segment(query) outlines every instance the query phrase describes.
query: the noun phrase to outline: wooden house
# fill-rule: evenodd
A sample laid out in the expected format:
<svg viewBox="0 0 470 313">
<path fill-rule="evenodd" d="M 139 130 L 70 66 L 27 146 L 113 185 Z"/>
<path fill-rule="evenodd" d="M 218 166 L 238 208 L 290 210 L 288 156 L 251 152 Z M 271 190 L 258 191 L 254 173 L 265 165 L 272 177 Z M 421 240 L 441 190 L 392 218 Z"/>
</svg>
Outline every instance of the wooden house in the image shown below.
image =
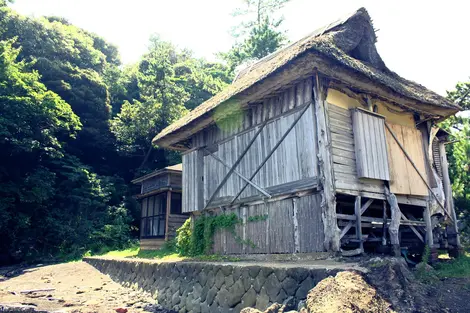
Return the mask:
<svg viewBox="0 0 470 313">
<path fill-rule="evenodd" d="M 172 240 L 176 235 L 176 231 L 189 217 L 187 213 L 182 213 L 182 164 L 177 164 L 151 173 L 138 178 L 132 181 L 132 183 L 141 185 L 141 193 L 135 197 L 139 200 L 141 211 L 140 244 L 142 250 L 152 250 L 159 249 L 165 241 Z"/>
<path fill-rule="evenodd" d="M 243 222 L 236 225 L 237 236 L 254 244 L 250 245 L 239 244 L 229 232 L 219 231 L 214 238 L 214 253 L 283 253 L 375 249 L 391 247 L 394 253 L 400 253 L 400 248 L 422 250 L 425 243 L 434 248 L 439 245 L 451 248 L 459 248 L 455 215 L 444 147 L 445 133 L 436 128 L 435 124 L 460 110 L 458 105 L 414 82 L 405 79 L 388 69 L 375 48 L 376 35 L 368 12 L 362 8 L 350 15 L 315 31 L 304 38 L 264 58 L 239 73 L 231 85 L 158 134 L 153 141 L 157 145 L 183 152 L 183 212 L 190 212 L 196 218 L 201 214 L 236 214 Z M 438 225 L 448 225 L 445 231 Z"/>
</svg>

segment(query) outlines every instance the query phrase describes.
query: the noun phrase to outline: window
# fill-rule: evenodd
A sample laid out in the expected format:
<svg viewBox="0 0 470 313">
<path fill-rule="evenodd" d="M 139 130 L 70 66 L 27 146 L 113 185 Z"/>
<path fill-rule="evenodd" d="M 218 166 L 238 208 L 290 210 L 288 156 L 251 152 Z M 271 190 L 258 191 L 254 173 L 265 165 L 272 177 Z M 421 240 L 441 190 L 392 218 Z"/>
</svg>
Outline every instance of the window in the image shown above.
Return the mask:
<svg viewBox="0 0 470 313">
<path fill-rule="evenodd" d="M 156 195 L 143 199 L 141 205 L 141 238 L 160 237 L 165 237 L 166 209 L 166 193 Z"/>
<path fill-rule="evenodd" d="M 375 113 L 357 108 L 352 111 L 354 140 L 356 159 L 356 164 L 357 174 L 359 178 L 366 178 L 390 181 L 389 167 L 386 140 L 385 131 L 384 117 Z"/>
<path fill-rule="evenodd" d="M 180 193 L 171 192 L 171 214 L 182 214 L 182 198 Z"/>
</svg>

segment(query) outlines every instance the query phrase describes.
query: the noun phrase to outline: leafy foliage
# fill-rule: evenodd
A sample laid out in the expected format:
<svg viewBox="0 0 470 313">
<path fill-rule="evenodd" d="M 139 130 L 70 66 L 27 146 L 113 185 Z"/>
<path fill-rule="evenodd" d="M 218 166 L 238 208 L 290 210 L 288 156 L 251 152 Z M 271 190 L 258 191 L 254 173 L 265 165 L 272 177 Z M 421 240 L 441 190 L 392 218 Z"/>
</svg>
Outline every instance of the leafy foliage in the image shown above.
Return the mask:
<svg viewBox="0 0 470 313">
<path fill-rule="evenodd" d="M 121 66 L 117 48 L 96 35 L 77 27 L 60 17 L 29 18 L 14 12 L 2 1 L 0 5 L 0 195 L 0 251 L 17 259 L 32 259 L 46 257 L 76 258 L 86 253 L 99 253 L 112 249 L 122 249 L 133 243 L 132 237 L 137 235 L 140 215 L 137 203 L 131 196 L 134 192 L 129 181 L 138 175 L 167 165 L 178 160 L 178 154 L 153 147 L 150 142 L 154 135 L 175 120 L 225 87 L 229 81 L 227 70 L 224 66 L 193 57 L 190 51 L 176 49 L 172 44 L 153 37 L 148 51 L 137 64 Z"/>
<path fill-rule="evenodd" d="M 442 127 L 448 130 L 452 135 L 450 139 L 451 143 L 446 145 L 449 167 L 449 173 L 452 184 L 454 202 L 459 220 L 463 222 L 462 235 L 462 239 L 468 244 L 470 236 L 470 144 L 470 120 L 466 114 L 452 117 L 442 123 Z M 470 82 L 458 83 L 455 90 L 448 92 L 448 98 L 460 105 L 465 109 L 470 109 Z"/>
<path fill-rule="evenodd" d="M 283 20 L 282 16 L 276 19 L 275 14 L 282 9 L 289 0 L 246 0 L 244 8 L 239 8 L 234 13 L 235 16 L 241 16 L 247 19 L 235 28 L 233 35 L 238 40 L 228 52 L 219 54 L 219 56 L 227 62 L 231 72 L 235 72 L 237 67 L 241 66 L 244 63 L 249 63 L 262 58 L 274 52 L 285 44 L 287 40 L 285 33 L 279 30 Z"/>
</svg>

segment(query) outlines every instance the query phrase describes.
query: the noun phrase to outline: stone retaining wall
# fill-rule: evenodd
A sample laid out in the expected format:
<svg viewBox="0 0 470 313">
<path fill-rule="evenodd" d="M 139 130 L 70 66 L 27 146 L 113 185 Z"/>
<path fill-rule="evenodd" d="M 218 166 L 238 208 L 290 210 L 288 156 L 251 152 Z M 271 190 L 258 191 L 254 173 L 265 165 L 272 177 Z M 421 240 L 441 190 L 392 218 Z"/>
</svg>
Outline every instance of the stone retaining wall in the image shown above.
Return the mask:
<svg viewBox="0 0 470 313">
<path fill-rule="evenodd" d="M 335 269 L 324 269 L 287 266 L 263 266 L 252 264 L 192 262 L 182 262 L 160 263 L 142 260 L 105 259 L 95 258 L 86 258 L 85 261 L 123 285 L 143 290 L 151 293 L 162 306 L 181 312 L 232 312 L 237 313 L 244 307 L 255 307 L 263 310 L 273 302 L 282 303 L 291 296 L 295 305 L 300 301 L 306 298 L 307 292 L 323 279 L 331 275 L 335 275 L 339 270 Z"/>
</svg>

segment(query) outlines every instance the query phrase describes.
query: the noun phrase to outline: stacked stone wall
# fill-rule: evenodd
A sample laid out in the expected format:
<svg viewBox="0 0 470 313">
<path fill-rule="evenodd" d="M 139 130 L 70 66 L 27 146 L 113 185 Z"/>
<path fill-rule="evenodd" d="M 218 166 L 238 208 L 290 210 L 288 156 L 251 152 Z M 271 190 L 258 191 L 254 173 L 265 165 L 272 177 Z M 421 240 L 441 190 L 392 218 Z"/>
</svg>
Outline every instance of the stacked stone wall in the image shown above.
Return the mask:
<svg viewBox="0 0 470 313">
<path fill-rule="evenodd" d="M 272 267 L 253 264 L 190 262 L 183 262 L 159 263 L 143 260 L 134 260 L 86 258 L 85 261 L 123 285 L 151 293 L 162 306 L 181 312 L 190 312 L 194 313 L 207 312 L 231 312 L 238 313 L 244 307 L 255 307 L 263 310 L 274 302 L 281 303 L 287 300 L 295 305 L 300 301 L 305 299 L 308 292 L 320 281 L 328 276 L 336 274 L 339 270 L 319 269 L 313 269 L 302 267 Z"/>
</svg>

